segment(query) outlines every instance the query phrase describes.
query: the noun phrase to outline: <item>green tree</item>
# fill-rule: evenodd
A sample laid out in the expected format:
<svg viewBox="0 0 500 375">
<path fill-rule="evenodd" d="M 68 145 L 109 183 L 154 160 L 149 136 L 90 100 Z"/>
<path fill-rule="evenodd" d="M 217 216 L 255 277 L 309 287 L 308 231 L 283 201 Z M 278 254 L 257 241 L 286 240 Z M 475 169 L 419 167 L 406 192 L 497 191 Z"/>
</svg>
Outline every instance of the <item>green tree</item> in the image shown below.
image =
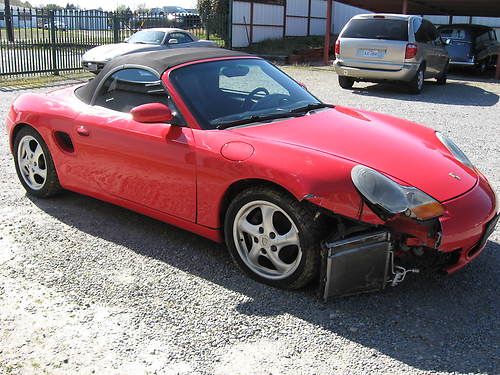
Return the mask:
<svg viewBox="0 0 500 375">
<path fill-rule="evenodd" d="M 210 34 L 215 34 L 227 42 L 228 36 L 228 19 L 227 19 L 229 12 L 229 0 L 198 0 L 197 7 L 201 19 L 203 24 L 208 30 Z"/>
</svg>

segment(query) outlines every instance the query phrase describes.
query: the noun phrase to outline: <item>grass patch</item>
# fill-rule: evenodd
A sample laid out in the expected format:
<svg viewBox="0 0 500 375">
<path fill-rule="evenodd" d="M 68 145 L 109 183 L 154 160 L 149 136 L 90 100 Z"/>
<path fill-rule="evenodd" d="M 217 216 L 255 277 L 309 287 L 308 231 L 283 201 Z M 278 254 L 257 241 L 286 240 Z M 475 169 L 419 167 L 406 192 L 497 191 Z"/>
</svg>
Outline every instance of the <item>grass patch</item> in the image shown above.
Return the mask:
<svg viewBox="0 0 500 375">
<path fill-rule="evenodd" d="M 282 55 L 287 56 L 293 53 L 294 50 L 298 50 L 312 48 L 322 48 L 324 45 L 324 36 L 308 36 L 303 37 L 286 37 L 283 39 L 270 39 L 255 43 L 243 50 L 255 54 L 268 55 Z M 334 37 L 330 39 L 334 42 Z"/>
<path fill-rule="evenodd" d="M 85 82 L 94 76 L 94 74 L 83 71 L 74 72 L 62 73 L 58 76 L 50 75 L 38 75 L 25 77 L 3 78 L 0 77 L 0 91 L 10 91 L 46 87 L 57 86 L 74 83 Z"/>
</svg>

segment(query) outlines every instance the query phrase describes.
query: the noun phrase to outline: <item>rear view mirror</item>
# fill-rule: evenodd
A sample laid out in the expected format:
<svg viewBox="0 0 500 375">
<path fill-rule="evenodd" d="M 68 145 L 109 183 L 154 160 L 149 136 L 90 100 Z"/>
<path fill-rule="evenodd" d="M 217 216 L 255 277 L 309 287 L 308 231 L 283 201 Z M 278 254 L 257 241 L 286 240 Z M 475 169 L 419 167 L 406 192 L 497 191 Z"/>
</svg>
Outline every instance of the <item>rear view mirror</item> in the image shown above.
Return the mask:
<svg viewBox="0 0 500 375">
<path fill-rule="evenodd" d="M 168 44 L 178 44 L 178 39 L 174 38 L 172 38 L 168 40 Z"/>
<path fill-rule="evenodd" d="M 246 76 L 249 72 L 249 66 L 238 65 L 234 66 L 222 68 L 221 73 L 224 76 L 229 78 Z"/>
<path fill-rule="evenodd" d="M 174 118 L 174 116 L 170 109 L 167 105 L 160 103 L 148 103 L 133 108 L 130 112 L 134 120 L 138 122 L 145 123 L 170 123 Z"/>
</svg>

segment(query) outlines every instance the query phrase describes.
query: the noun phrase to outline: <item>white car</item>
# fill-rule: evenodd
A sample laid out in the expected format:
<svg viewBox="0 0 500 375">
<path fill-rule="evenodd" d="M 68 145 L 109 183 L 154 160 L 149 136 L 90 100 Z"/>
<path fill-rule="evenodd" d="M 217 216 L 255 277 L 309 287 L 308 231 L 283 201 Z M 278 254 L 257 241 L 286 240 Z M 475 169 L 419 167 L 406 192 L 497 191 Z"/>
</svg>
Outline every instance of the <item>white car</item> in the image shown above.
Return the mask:
<svg viewBox="0 0 500 375">
<path fill-rule="evenodd" d="M 106 63 L 115 57 L 138 52 L 153 51 L 172 48 L 201 47 L 218 47 L 215 42 L 207 40 L 200 40 L 190 33 L 182 29 L 170 28 L 153 28 L 139 31 L 128 38 L 122 43 L 104 45 L 93 48 L 88 51 L 83 55 L 81 60 L 83 68 L 91 72 L 96 74 L 100 72 Z"/>
</svg>

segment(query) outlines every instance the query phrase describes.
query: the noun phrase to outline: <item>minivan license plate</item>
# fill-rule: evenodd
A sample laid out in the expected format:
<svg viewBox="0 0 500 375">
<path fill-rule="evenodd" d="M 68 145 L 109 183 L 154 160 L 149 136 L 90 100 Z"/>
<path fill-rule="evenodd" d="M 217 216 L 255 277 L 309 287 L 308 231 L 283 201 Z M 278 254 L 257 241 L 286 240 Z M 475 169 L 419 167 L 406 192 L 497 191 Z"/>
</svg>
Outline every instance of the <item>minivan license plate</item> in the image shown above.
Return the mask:
<svg viewBox="0 0 500 375">
<path fill-rule="evenodd" d="M 382 53 L 381 52 L 383 51 L 372 49 L 365 49 L 361 51 L 361 52 L 364 57 L 381 57 Z"/>
</svg>

